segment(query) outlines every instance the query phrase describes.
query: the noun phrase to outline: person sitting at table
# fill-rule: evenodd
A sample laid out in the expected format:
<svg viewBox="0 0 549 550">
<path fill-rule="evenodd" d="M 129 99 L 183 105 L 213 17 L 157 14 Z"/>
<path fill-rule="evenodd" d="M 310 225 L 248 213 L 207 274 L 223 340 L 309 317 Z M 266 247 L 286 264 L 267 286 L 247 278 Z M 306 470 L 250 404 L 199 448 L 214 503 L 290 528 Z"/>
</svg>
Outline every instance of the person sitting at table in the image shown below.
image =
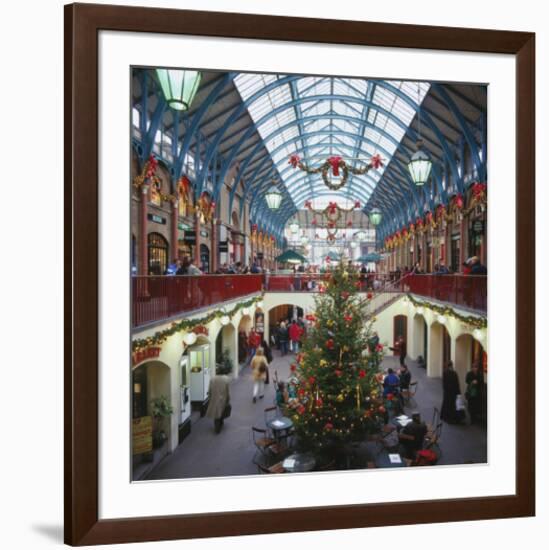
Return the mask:
<svg viewBox="0 0 549 550">
<path fill-rule="evenodd" d="M 404 364 L 399 371 L 400 389 L 401 391 L 404 390 L 408 391 L 411 381 L 411 373 L 408 368 L 406 364 Z"/>
<path fill-rule="evenodd" d="M 422 449 L 425 436 L 427 432 L 427 428 L 424 422 L 423 423 L 419 412 L 412 412 L 412 421 L 407 424 L 401 431 L 399 435 L 400 442 L 401 442 L 404 449 L 404 453 L 407 458 L 414 459 L 417 452 Z"/>
<path fill-rule="evenodd" d="M 400 386 L 400 380 L 398 376 L 394 372 L 392 368 L 389 368 L 385 377 L 383 381 L 383 394 L 385 398 L 389 394 L 398 395 Z"/>
</svg>

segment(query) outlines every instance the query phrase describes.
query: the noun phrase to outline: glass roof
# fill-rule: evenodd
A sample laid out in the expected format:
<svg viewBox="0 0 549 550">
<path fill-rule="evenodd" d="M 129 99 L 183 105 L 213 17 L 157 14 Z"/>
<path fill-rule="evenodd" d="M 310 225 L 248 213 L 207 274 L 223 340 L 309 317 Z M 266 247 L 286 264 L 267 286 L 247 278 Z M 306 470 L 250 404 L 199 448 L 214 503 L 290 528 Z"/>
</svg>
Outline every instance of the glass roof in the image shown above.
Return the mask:
<svg viewBox="0 0 549 550">
<path fill-rule="evenodd" d="M 244 102 L 258 94 L 248 105 L 248 110 L 282 180 L 298 209 L 305 201 L 315 198 L 324 204 L 332 200 L 359 199 L 364 205 L 383 175 L 384 168 L 370 171 L 366 176 L 349 175 L 349 181 L 340 191 L 329 191 L 319 175 L 310 175 L 288 165 L 288 158 L 295 153 L 310 167 L 317 167 L 332 155 L 342 156 L 349 166 L 359 167 L 374 154 L 380 154 L 386 167 L 415 116 L 416 109 L 383 85 L 387 84 L 408 96 L 415 106 L 422 102 L 430 87 L 429 82 L 385 81 L 351 78 L 329 77 L 290 77 L 285 75 L 239 74 L 235 79 L 236 86 Z M 269 91 L 260 93 L 267 86 Z"/>
</svg>

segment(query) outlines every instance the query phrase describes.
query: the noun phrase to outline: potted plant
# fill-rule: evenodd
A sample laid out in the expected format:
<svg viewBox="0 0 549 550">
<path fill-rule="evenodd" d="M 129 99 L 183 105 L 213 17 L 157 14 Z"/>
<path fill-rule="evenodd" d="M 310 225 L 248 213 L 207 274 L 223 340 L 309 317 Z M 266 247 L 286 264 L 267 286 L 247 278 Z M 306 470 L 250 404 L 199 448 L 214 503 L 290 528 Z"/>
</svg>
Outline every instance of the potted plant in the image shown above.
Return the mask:
<svg viewBox="0 0 549 550">
<path fill-rule="evenodd" d="M 153 418 L 154 425 L 153 430 L 153 448 L 160 448 L 168 438 L 164 427 L 165 419 L 170 417 L 173 413 L 173 408 L 170 404 L 167 397 L 163 395 L 151 400 L 151 408 L 152 406 L 151 414 Z"/>
<path fill-rule="evenodd" d="M 221 369 L 224 374 L 232 374 L 234 366 L 228 349 L 226 349 L 222 352 L 218 366 L 218 370 L 221 365 Z"/>
</svg>

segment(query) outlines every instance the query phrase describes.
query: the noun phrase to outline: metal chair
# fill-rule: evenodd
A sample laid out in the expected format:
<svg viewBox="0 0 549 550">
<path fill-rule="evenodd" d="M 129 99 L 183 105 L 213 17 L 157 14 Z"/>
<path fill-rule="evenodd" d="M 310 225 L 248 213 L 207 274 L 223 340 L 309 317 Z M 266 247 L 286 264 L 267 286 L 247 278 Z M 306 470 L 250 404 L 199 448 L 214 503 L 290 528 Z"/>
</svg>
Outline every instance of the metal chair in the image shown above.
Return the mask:
<svg viewBox="0 0 549 550">
<path fill-rule="evenodd" d="M 404 407 L 405 406 L 409 406 L 411 401 L 415 396 L 417 392 L 418 382 L 419 381 L 411 382 L 408 389 L 404 389 L 401 391 L 401 395 Z"/>
</svg>

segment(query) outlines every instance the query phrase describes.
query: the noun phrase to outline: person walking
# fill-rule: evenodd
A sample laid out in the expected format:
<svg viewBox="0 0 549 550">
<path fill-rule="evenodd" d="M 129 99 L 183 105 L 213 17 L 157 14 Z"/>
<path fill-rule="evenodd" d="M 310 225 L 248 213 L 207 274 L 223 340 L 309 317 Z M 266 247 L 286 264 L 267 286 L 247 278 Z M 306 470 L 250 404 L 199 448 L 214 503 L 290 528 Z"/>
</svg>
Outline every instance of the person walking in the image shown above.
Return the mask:
<svg viewBox="0 0 549 550">
<path fill-rule="evenodd" d="M 402 335 L 398 337 L 395 347 L 398 352 L 399 356 L 399 362 L 402 367 L 404 365 L 407 353 L 407 347 L 406 342 L 403 336 Z"/>
<path fill-rule="evenodd" d="M 252 328 L 248 337 L 248 347 L 249 357 L 250 361 L 254 356 L 261 342 L 261 338 L 254 328 Z"/>
<path fill-rule="evenodd" d="M 278 339 L 280 348 L 281 356 L 284 356 L 288 351 L 288 340 L 289 336 L 288 334 L 288 330 L 284 321 L 281 321 L 278 330 Z"/>
<path fill-rule="evenodd" d="M 230 383 L 230 379 L 228 375 L 230 371 L 224 366 L 218 366 L 217 375 L 210 380 L 209 391 L 209 402 L 206 414 L 206 417 L 214 420 L 214 428 L 216 435 L 220 432 L 224 423 L 224 419 L 230 415 L 230 392 L 229 387 Z"/>
<path fill-rule="evenodd" d="M 478 423 L 482 418 L 482 411 L 484 388 L 484 377 L 479 365 L 475 363 L 467 374 L 465 380 L 467 388 L 465 395 L 467 399 L 467 402 L 471 423 Z"/>
<path fill-rule="evenodd" d="M 442 379 L 443 391 L 443 399 L 441 409 L 441 419 L 448 423 L 453 424 L 458 422 L 458 416 L 456 406 L 456 397 L 461 394 L 458 376 L 453 367 L 452 361 L 448 361 L 443 371 Z"/>
<path fill-rule="evenodd" d="M 295 319 L 293 319 L 288 330 L 288 333 L 290 341 L 290 348 L 292 352 L 297 353 L 299 350 L 299 341 L 303 332 L 301 328 L 297 323 Z"/>
<path fill-rule="evenodd" d="M 262 347 L 258 347 L 256 353 L 251 362 L 252 378 L 254 382 L 253 387 L 253 402 L 256 403 L 257 397 L 261 399 L 264 397 L 265 382 L 267 374 L 268 364 Z"/>
<path fill-rule="evenodd" d="M 263 339 L 261 343 L 261 347 L 263 348 L 265 357 L 269 366 L 272 363 L 273 359 L 272 351 L 270 347 L 264 339 Z M 270 381 L 270 374 L 269 369 L 267 366 L 265 384 L 269 385 Z"/>
</svg>

